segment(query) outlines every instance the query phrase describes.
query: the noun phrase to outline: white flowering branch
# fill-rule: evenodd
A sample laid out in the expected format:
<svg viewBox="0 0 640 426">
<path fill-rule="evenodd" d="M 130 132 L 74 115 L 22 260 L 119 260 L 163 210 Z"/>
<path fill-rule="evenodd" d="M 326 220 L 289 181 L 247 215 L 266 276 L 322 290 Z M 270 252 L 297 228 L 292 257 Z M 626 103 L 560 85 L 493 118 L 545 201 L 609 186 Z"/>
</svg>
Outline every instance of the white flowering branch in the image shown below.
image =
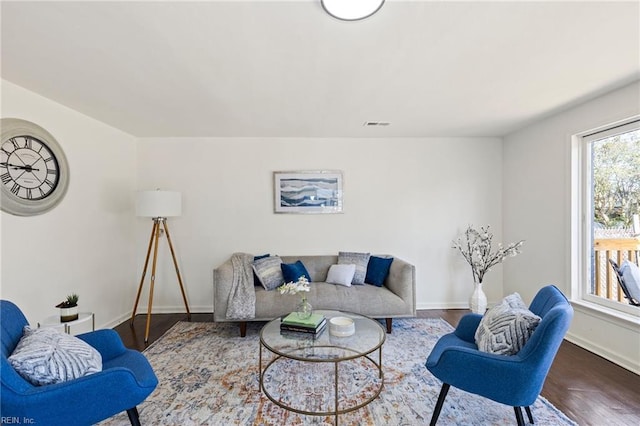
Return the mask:
<svg viewBox="0 0 640 426">
<path fill-rule="evenodd" d="M 453 241 L 453 247 L 459 251 L 467 262 L 471 266 L 474 282 L 482 283 L 485 274 L 495 265 L 501 263 L 508 257 L 513 257 L 520 253 L 524 240 L 510 244 L 504 248 L 502 244 L 498 244 L 497 250 L 493 251 L 492 244 L 493 234 L 489 232 L 490 227 L 481 227 L 479 231 L 469 226 L 465 233 Z"/>
<path fill-rule="evenodd" d="M 302 275 L 297 282 L 292 282 L 286 283 L 282 285 L 277 288 L 280 294 L 288 294 L 295 295 L 301 292 L 310 292 L 309 281 Z"/>
</svg>

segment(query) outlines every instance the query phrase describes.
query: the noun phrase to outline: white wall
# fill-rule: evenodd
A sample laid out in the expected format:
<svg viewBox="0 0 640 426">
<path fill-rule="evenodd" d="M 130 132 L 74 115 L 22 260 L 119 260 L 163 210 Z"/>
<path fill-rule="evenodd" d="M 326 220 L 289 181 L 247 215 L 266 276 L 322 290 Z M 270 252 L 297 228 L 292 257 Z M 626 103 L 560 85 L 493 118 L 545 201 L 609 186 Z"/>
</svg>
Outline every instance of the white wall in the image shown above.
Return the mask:
<svg viewBox="0 0 640 426">
<path fill-rule="evenodd" d="M 522 255 L 504 264 L 504 293 L 518 291 L 526 300 L 530 300 L 543 284 L 554 283 L 567 295 L 571 295 L 571 135 L 636 115 L 640 113 L 640 83 L 636 83 L 559 114 L 504 137 L 504 211 L 504 234 L 507 239 L 523 238 L 527 240 Z M 605 315 L 575 304 L 575 316 L 567 338 L 636 372 L 640 372 L 640 325 L 627 321 L 612 321 Z"/>
<path fill-rule="evenodd" d="M 23 218 L 1 213 L 1 297 L 15 301 L 33 324 L 57 311 L 53 306 L 71 292 L 80 293 L 80 308 L 97 312 L 96 326 L 111 326 L 129 315 L 141 273 L 152 221 L 134 216 L 133 199 L 134 189 L 173 188 L 183 192 L 184 215 L 168 221 L 192 311 L 212 311 L 212 269 L 236 251 L 282 254 L 326 254 L 348 249 L 394 254 L 417 265 L 419 308 L 465 307 L 471 287 L 469 268 L 450 246 L 451 240 L 469 224 L 491 224 L 500 238 L 502 154 L 501 141 L 496 138 L 435 139 L 149 139 L 139 140 L 8 82 L 2 81 L 2 117 L 17 117 L 33 121 L 50 131 L 63 146 L 71 167 L 71 182 L 66 198 L 52 211 L 40 216 Z M 336 215 L 277 215 L 273 213 L 273 170 L 299 170 L 338 169 L 345 173 L 345 214 Z M 162 242 L 153 312 L 180 311 L 183 307 L 167 246 Z M 500 267 L 487 277 L 487 292 L 491 301 L 502 296 Z M 148 276 L 138 312 L 146 311 Z"/>
<path fill-rule="evenodd" d="M 469 224 L 492 224 L 499 239 L 501 231 L 502 144 L 499 138 L 429 139 L 268 139 L 263 138 L 229 139 L 184 139 L 154 138 L 140 140 L 138 144 L 138 190 L 160 188 L 183 192 L 183 216 L 168 221 L 192 311 L 211 312 L 213 303 L 212 270 L 237 251 L 286 255 L 332 254 L 342 250 L 365 251 L 395 255 L 417 265 L 417 308 L 467 307 L 472 286 L 470 269 L 451 247 L 451 240 Z M 344 176 L 344 213 L 333 215 L 293 215 L 273 213 L 273 170 L 343 170 Z M 162 243 L 153 309 L 178 310 L 183 309 L 176 278 L 166 244 Z M 140 275 L 151 229 L 151 220 L 139 218 L 136 227 L 136 256 Z M 502 296 L 501 271 L 500 266 L 487 275 L 486 289 L 489 299 L 495 301 Z M 146 294 L 140 305 L 146 305 Z"/>
<path fill-rule="evenodd" d="M 67 195 L 55 209 L 42 215 L 30 217 L 18 217 L 2 212 L 0 217 L 1 263 L 0 297 L 13 301 L 21 308 L 32 325 L 51 315 L 59 313 L 54 306 L 73 292 L 79 293 L 79 309 L 95 311 L 97 327 L 112 325 L 131 310 L 136 268 L 132 232 L 134 226 L 132 196 L 135 180 L 135 139 L 124 133 L 3 80 L 1 84 L 2 117 L 16 117 L 34 122 L 49 131 L 61 145 L 68 159 L 71 175 Z"/>
</svg>

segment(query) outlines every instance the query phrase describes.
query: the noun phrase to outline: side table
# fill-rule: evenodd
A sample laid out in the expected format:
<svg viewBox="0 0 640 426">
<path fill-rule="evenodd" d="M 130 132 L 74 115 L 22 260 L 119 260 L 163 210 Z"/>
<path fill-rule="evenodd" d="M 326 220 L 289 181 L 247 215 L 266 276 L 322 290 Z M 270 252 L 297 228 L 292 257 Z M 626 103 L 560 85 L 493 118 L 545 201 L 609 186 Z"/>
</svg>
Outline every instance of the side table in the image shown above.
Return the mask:
<svg viewBox="0 0 640 426">
<path fill-rule="evenodd" d="M 64 326 L 64 332 L 71 335 L 71 327 L 91 320 L 91 327 L 92 331 L 95 331 L 95 316 L 93 312 L 80 312 L 78 315 L 78 319 L 71 321 L 65 322 L 61 322 L 59 315 L 50 316 L 38 323 L 38 328 L 43 327 L 55 327 Z"/>
</svg>

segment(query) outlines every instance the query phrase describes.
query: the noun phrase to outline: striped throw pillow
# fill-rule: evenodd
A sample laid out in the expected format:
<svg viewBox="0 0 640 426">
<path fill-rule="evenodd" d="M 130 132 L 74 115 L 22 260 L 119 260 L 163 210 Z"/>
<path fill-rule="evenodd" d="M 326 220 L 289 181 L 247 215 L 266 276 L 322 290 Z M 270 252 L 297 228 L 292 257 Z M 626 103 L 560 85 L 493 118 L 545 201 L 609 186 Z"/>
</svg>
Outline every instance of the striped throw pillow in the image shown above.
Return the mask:
<svg viewBox="0 0 640 426">
<path fill-rule="evenodd" d="M 38 328 L 34 329 L 25 325 L 23 335 L 15 349 L 8 360 L 12 366 L 24 379 L 37 386 L 54 384 L 82 377 L 102 370 L 102 359 L 100 353 L 94 348 L 82 340 L 53 328 Z"/>
<path fill-rule="evenodd" d="M 284 284 L 284 277 L 281 269 L 282 259 L 278 256 L 270 256 L 254 261 L 253 266 L 254 271 L 260 282 L 265 289 L 266 290 L 273 290 L 283 284 Z"/>
<path fill-rule="evenodd" d="M 351 284 L 360 285 L 365 284 L 366 273 L 370 257 L 370 253 L 348 252 L 339 252 L 338 257 L 338 264 L 353 264 L 357 267 Z"/>
</svg>

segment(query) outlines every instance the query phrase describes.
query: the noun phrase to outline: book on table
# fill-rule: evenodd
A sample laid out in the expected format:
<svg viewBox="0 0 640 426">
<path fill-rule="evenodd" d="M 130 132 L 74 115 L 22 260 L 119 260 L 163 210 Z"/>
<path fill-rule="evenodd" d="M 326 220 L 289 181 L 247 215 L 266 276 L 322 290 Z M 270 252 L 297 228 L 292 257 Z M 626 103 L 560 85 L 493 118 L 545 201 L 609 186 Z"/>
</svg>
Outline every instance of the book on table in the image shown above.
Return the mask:
<svg viewBox="0 0 640 426">
<path fill-rule="evenodd" d="M 282 318 L 280 326 L 281 330 L 298 331 L 312 333 L 318 333 L 326 324 L 326 316 L 319 314 L 313 314 L 308 318 L 303 319 L 298 317 L 298 315 L 294 312 Z"/>
<path fill-rule="evenodd" d="M 299 325 L 289 324 L 282 322 L 280 325 L 281 332 L 283 330 L 295 332 L 300 332 L 304 333 L 317 334 L 321 332 L 325 328 L 327 323 L 326 319 L 324 319 L 315 327 L 311 327 L 303 326 Z"/>
<path fill-rule="evenodd" d="M 301 339 L 303 340 L 308 339 L 312 339 L 314 340 L 320 337 L 320 335 L 324 332 L 327 323 L 325 319 L 319 326 L 317 330 L 305 329 L 301 330 L 299 329 L 291 329 L 281 325 L 280 334 L 285 337 L 295 339 Z"/>
</svg>

